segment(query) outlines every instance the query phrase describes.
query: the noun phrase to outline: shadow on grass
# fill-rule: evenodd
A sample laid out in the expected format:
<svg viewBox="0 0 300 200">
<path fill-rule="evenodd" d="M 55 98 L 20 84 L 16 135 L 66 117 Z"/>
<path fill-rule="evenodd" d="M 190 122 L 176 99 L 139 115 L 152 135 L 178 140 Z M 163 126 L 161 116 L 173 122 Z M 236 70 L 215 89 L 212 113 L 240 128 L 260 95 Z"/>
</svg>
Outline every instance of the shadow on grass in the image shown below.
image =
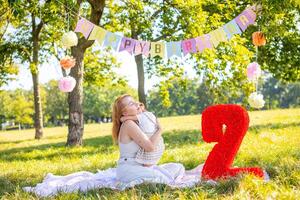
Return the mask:
<svg viewBox="0 0 300 200">
<path fill-rule="evenodd" d="M 58 156 L 67 158 L 72 156 L 75 157 L 82 157 L 82 155 L 104 154 L 109 154 L 115 151 L 117 147 L 113 144 L 111 136 L 107 134 L 107 136 L 96 137 L 92 138 L 84 139 L 84 144 L 82 154 L 77 151 L 72 151 L 73 147 L 65 147 L 65 142 L 52 143 L 27 147 L 12 148 L 4 151 L 0 151 L 0 160 L 7 161 L 20 161 L 52 159 Z M 201 131 L 196 129 L 194 130 L 176 130 L 170 131 L 163 133 L 164 142 L 169 149 L 186 145 L 195 145 L 203 142 L 202 137 Z M 292 123 L 286 124 L 276 123 L 278 124 L 255 125 L 250 127 L 249 131 L 256 133 L 258 133 L 263 129 L 277 129 L 291 127 L 296 126 L 296 127 L 300 126 L 300 123 Z M 33 151 L 39 151 L 34 155 L 30 155 L 28 158 L 25 154 Z M 16 141 L 16 143 L 20 143 L 22 141 Z M 50 149 L 55 152 L 49 152 Z M 30 141 L 29 139 L 24 141 Z"/>
</svg>

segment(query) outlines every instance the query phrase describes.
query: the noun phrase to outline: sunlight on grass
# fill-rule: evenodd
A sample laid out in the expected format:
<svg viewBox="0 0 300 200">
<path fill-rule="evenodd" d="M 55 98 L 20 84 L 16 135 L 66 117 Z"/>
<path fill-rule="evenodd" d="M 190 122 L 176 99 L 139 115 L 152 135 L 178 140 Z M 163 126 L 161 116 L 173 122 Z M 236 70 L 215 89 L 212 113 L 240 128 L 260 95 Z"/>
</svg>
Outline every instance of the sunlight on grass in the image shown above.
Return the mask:
<svg viewBox="0 0 300 200">
<path fill-rule="evenodd" d="M 109 189 L 99 189 L 85 193 L 59 194 L 55 199 L 180 199 L 275 199 L 300 199 L 300 109 L 261 111 L 249 112 L 250 118 L 250 128 L 243 141 L 233 165 L 242 167 L 251 166 L 260 166 L 267 170 L 272 180 L 266 183 L 250 175 L 243 175 L 231 180 L 221 181 L 218 186 L 200 184 L 195 187 L 178 190 L 174 190 L 164 185 L 158 184 L 145 184 L 123 191 L 113 191 Z M 118 147 L 113 145 L 110 134 L 112 124 L 89 124 L 85 126 L 84 139 L 84 146 L 77 148 L 66 148 L 67 127 L 45 128 L 44 133 L 44 138 L 40 140 L 34 140 L 34 129 L 18 131 L 0 132 L 0 198 L 5 199 L 38 199 L 33 194 L 25 193 L 20 189 L 24 186 L 35 185 L 43 180 L 44 176 L 48 173 L 63 175 L 79 171 L 89 171 L 93 172 L 115 166 L 118 158 Z M 201 136 L 201 115 L 184 116 L 160 118 L 164 131 L 163 135 L 166 145 L 166 150 L 160 163 L 173 162 L 183 163 L 186 168 L 190 169 L 205 161 L 214 144 L 204 143 Z"/>
</svg>

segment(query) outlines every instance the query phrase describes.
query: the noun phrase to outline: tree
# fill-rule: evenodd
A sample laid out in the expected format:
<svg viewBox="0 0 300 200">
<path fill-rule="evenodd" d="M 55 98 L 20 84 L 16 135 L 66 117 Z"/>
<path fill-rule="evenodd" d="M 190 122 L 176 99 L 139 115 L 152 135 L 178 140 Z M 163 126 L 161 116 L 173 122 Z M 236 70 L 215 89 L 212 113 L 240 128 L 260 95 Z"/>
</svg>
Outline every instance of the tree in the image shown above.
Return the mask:
<svg viewBox="0 0 300 200">
<path fill-rule="evenodd" d="M 13 62 L 11 54 L 0 54 L 0 87 L 6 84 L 10 80 L 14 78 L 10 75 L 15 75 L 18 73 L 18 69 L 15 63 Z M 7 31 L 10 24 L 11 23 L 15 20 L 10 9 L 9 8 L 8 2 L 4 1 L 5 2 L 1 2 L 0 22 L 0 52 L 6 51 L 10 50 L 1 44 L 5 41 L 4 37 Z"/>
<path fill-rule="evenodd" d="M 77 46 L 71 48 L 71 52 L 72 56 L 76 59 L 76 65 L 71 70 L 70 75 L 76 79 L 76 85 L 73 91 L 69 93 L 68 99 L 69 107 L 69 122 L 68 131 L 67 146 L 73 146 L 82 145 L 82 139 L 84 127 L 83 110 L 83 79 L 84 71 L 83 62 L 85 51 L 95 42 L 85 39 L 84 37 L 80 37 Z M 87 18 L 93 23 L 97 25 L 99 24 L 104 10 L 105 4 L 105 0 L 88 0 L 89 8 L 89 13 Z M 71 20 L 72 28 L 74 28 L 76 20 L 78 20 L 80 9 L 84 1 L 77 0 L 76 4 L 67 4 L 73 6 L 71 12 L 75 14 L 75 19 Z"/>
<path fill-rule="evenodd" d="M 43 134 L 43 119 L 41 98 L 39 84 L 39 64 L 46 60 L 46 55 L 41 53 L 48 51 L 44 48 L 47 46 L 49 36 L 48 32 L 42 31 L 45 24 L 56 24 L 59 28 L 56 14 L 58 10 L 55 2 L 49 1 L 47 0 L 43 5 L 39 0 L 29 1 L 15 1 L 11 0 L 9 3 L 10 7 L 14 10 L 14 14 L 17 19 L 17 23 L 14 25 L 15 29 L 13 33 L 7 35 L 8 38 L 2 46 L 3 46 L 1 53 L 13 55 L 13 58 L 21 60 L 22 64 L 28 64 L 32 75 L 33 87 L 34 107 L 35 113 L 34 117 L 35 131 L 35 138 L 38 139 L 42 138 Z M 5 47 L 9 47 L 10 51 L 6 51 Z"/>
</svg>

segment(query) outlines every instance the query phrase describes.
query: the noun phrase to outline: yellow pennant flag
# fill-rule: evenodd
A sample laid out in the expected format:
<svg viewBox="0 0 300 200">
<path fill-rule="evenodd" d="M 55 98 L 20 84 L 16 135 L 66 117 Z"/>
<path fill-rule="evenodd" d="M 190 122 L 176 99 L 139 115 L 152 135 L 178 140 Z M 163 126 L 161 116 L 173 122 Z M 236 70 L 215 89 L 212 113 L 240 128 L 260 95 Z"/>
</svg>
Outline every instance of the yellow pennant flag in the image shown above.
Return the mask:
<svg viewBox="0 0 300 200">
<path fill-rule="evenodd" d="M 89 40 L 97 40 L 100 45 L 102 45 L 103 42 L 105 38 L 107 31 L 104 29 L 98 26 L 94 26 L 94 27 L 88 39 Z"/>
<path fill-rule="evenodd" d="M 163 42 L 151 42 L 151 46 L 150 53 L 151 57 L 160 56 L 162 58 L 164 58 L 165 54 L 165 43 Z"/>
<path fill-rule="evenodd" d="M 226 33 L 223 28 L 222 26 L 221 28 L 219 28 L 209 33 L 210 37 L 210 40 L 214 47 L 218 47 L 217 46 L 220 42 L 227 41 L 227 38 Z"/>
</svg>

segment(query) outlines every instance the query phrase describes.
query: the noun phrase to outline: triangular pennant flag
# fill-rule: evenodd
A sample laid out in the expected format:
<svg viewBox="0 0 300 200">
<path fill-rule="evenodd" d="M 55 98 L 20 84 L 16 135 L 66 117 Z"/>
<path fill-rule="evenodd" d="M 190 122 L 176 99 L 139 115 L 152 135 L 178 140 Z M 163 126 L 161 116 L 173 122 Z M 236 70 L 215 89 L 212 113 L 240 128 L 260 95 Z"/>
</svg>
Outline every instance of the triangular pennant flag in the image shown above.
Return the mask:
<svg viewBox="0 0 300 200">
<path fill-rule="evenodd" d="M 213 47 L 217 47 L 220 42 L 227 41 L 227 38 L 226 33 L 222 27 L 219 28 L 209 33 L 210 37 L 210 39 L 211 43 L 215 46 Z"/>
<path fill-rule="evenodd" d="M 104 29 L 98 26 L 94 26 L 94 27 L 88 39 L 89 40 L 97 40 L 100 45 L 102 45 L 106 35 L 107 31 Z"/>
<path fill-rule="evenodd" d="M 237 24 L 235 20 L 233 20 L 223 26 L 225 32 L 226 32 L 228 40 L 229 39 L 231 39 L 232 38 L 234 34 L 241 34 L 242 32 Z"/>
<path fill-rule="evenodd" d="M 205 49 L 209 49 L 213 48 L 213 46 L 210 40 L 210 35 L 206 34 L 202 36 L 200 36 L 195 38 L 196 42 L 196 47 L 199 52 L 201 52 Z"/>
<path fill-rule="evenodd" d="M 125 50 L 129 53 L 132 54 L 134 50 L 135 44 L 135 40 L 130 38 L 124 37 L 123 37 L 121 41 L 120 48 L 119 46 L 119 51 L 121 51 Z"/>
<path fill-rule="evenodd" d="M 185 55 L 189 53 L 193 53 L 197 52 L 196 45 L 196 41 L 193 37 L 192 39 L 184 40 L 183 40 L 181 44 L 183 53 Z"/>
<path fill-rule="evenodd" d="M 111 32 L 107 31 L 107 33 L 104 40 L 104 46 L 111 47 L 116 51 L 118 50 L 119 43 L 121 39 L 121 36 L 118 35 Z"/>
<path fill-rule="evenodd" d="M 150 42 L 135 40 L 135 44 L 134 53 L 136 55 L 142 54 L 147 57 L 149 56 L 150 50 Z"/>
<path fill-rule="evenodd" d="M 160 56 L 162 58 L 164 58 L 165 54 L 165 43 L 163 42 L 151 42 L 151 46 L 150 53 L 151 57 Z"/>
<path fill-rule="evenodd" d="M 75 32 L 81 32 L 84 36 L 87 39 L 94 26 L 94 24 L 93 23 L 89 21 L 84 18 L 81 18 L 77 23 L 76 27 L 74 31 Z"/>
<path fill-rule="evenodd" d="M 244 10 L 239 16 L 234 19 L 241 29 L 242 31 L 246 31 L 245 30 L 249 25 L 254 24 L 256 17 L 256 15 L 254 11 L 249 8 L 245 10 Z"/>
<path fill-rule="evenodd" d="M 171 56 L 175 55 L 179 57 L 181 57 L 181 42 L 179 41 L 175 42 L 169 42 L 166 44 L 167 50 L 167 54 L 168 58 L 173 57 Z"/>
</svg>

